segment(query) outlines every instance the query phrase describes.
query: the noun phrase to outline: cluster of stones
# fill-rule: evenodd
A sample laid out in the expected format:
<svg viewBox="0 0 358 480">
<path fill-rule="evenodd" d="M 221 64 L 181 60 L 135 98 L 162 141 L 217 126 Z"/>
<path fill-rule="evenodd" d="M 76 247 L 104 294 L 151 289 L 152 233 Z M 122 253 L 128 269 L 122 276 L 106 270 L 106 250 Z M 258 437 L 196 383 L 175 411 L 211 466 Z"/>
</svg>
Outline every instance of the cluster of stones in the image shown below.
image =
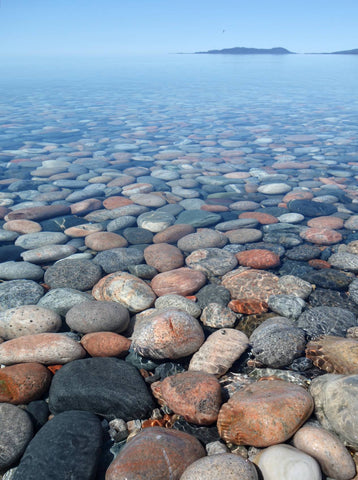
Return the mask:
<svg viewBox="0 0 358 480">
<path fill-rule="evenodd" d="M 0 381 L 0 470 L 15 479 L 72 478 L 116 480 L 122 478 L 179 479 L 184 480 L 234 478 L 257 480 L 259 470 L 265 480 L 276 478 L 289 479 L 294 468 L 302 478 L 350 480 L 357 474 L 353 452 L 357 452 L 358 315 L 358 218 L 351 170 L 331 170 L 313 147 L 290 147 L 297 156 L 309 157 L 309 166 L 320 172 L 326 167 L 327 178 L 318 173 L 314 180 L 307 180 L 308 162 L 278 150 L 271 165 L 253 157 L 256 167 L 248 168 L 243 158 L 251 152 L 238 152 L 229 140 L 222 140 L 213 158 L 205 159 L 169 150 L 154 154 L 154 164 L 136 152 L 141 149 L 135 142 L 124 145 L 109 158 L 90 158 L 92 153 L 79 150 L 61 160 L 43 154 L 38 160 L 11 159 L 15 176 L 29 165 L 28 178 L 0 178 Z M 287 141 L 311 143 L 317 139 L 299 137 Z M 294 178 L 298 168 L 304 180 Z"/>
</svg>

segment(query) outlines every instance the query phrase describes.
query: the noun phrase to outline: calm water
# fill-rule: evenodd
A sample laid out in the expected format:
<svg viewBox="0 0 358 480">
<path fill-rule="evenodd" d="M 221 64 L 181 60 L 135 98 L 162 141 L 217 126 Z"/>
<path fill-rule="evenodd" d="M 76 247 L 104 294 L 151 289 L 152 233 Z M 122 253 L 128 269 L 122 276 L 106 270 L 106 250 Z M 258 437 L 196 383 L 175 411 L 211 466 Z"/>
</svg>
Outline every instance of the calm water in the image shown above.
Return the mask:
<svg viewBox="0 0 358 480">
<path fill-rule="evenodd" d="M 187 138 L 193 134 L 210 139 L 224 134 L 232 139 L 246 142 L 248 148 L 258 136 L 269 136 L 279 145 L 283 136 L 295 134 L 314 134 L 325 140 L 328 148 L 332 145 L 345 145 L 344 150 L 355 151 L 357 143 L 358 117 L 358 57 L 326 55 L 251 56 L 168 55 L 155 58 L 134 58 L 60 61 L 46 60 L 31 63 L 27 60 L 3 65 L 0 70 L 0 157 L 7 162 L 6 150 L 41 147 L 47 142 L 63 148 L 68 141 L 99 142 L 98 150 L 110 153 L 119 139 L 131 138 L 131 142 L 140 138 L 143 152 L 148 153 L 154 140 L 157 148 L 185 143 L 187 152 L 206 153 L 197 141 Z M 140 130 L 149 126 L 157 127 L 155 134 L 137 135 Z"/>
</svg>

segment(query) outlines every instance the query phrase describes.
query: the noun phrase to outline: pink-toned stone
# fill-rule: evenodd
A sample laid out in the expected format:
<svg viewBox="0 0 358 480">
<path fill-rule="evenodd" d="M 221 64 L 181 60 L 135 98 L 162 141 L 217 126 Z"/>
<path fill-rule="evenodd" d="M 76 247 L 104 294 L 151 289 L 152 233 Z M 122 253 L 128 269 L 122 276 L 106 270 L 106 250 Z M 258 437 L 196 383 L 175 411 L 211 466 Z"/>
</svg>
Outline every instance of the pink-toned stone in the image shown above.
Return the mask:
<svg viewBox="0 0 358 480">
<path fill-rule="evenodd" d="M 205 456 L 205 450 L 199 441 L 193 436 L 177 430 L 166 429 L 161 427 L 149 427 L 144 429 L 128 442 L 112 462 L 107 470 L 105 480 L 117 480 L 121 479 L 136 480 L 179 480 L 182 474 L 187 467 L 200 458 Z"/>
<path fill-rule="evenodd" d="M 153 188 L 153 185 L 148 183 L 136 183 L 134 184 L 126 185 L 122 190 L 122 195 L 127 196 L 131 196 L 135 194 L 144 193 L 148 193 L 152 192 Z"/>
<path fill-rule="evenodd" d="M 135 181 L 135 177 L 131 175 L 129 175 L 123 174 L 122 176 L 114 178 L 114 179 L 110 181 L 107 185 L 109 187 L 118 187 L 116 186 L 122 187 L 131 184 Z"/>
<path fill-rule="evenodd" d="M 156 295 L 160 296 L 168 294 L 176 294 L 184 296 L 193 294 L 199 290 L 206 282 L 206 277 L 204 273 L 190 269 L 190 268 L 183 267 L 171 271 L 160 273 L 153 278 L 151 282 L 151 286 Z"/>
<path fill-rule="evenodd" d="M 311 200 L 312 199 L 314 195 L 309 191 L 290 191 L 292 192 L 288 192 L 283 198 L 282 201 L 287 204 L 288 202 L 292 200 L 303 199 Z"/>
<path fill-rule="evenodd" d="M 243 299 L 245 300 L 239 299 L 241 300 L 231 300 L 228 305 L 228 306 L 233 312 L 248 315 L 255 315 L 267 312 L 268 310 L 268 306 L 267 302 L 261 300 L 251 299 Z"/>
<path fill-rule="evenodd" d="M 23 234 L 39 232 L 43 229 L 42 228 L 40 224 L 36 222 L 29 220 L 12 220 L 10 221 L 5 223 L 2 227 L 4 230 L 17 232 L 18 233 Z"/>
<path fill-rule="evenodd" d="M 257 269 L 265 269 L 277 267 L 280 263 L 280 256 L 271 251 L 263 249 L 253 249 L 239 252 L 235 255 L 240 265 Z"/>
<path fill-rule="evenodd" d="M 98 223 L 85 223 L 87 224 L 83 224 L 67 228 L 64 232 L 67 235 L 71 237 L 85 237 L 88 235 L 94 234 L 95 233 L 100 232 L 104 229 L 103 228 L 102 224 Z"/>
<path fill-rule="evenodd" d="M 31 207 L 22 209 L 9 212 L 5 217 L 5 221 L 14 220 L 24 219 L 31 220 L 42 220 L 68 214 L 71 213 L 70 207 L 66 205 L 50 205 L 46 206 Z"/>
<path fill-rule="evenodd" d="M 87 199 L 71 204 L 70 207 L 72 215 L 84 215 L 95 210 L 101 209 L 102 207 L 102 203 L 99 199 L 92 198 L 88 199 Z"/>
<path fill-rule="evenodd" d="M 128 243 L 126 239 L 120 235 L 112 232 L 96 232 L 98 233 L 93 233 L 85 237 L 85 245 L 89 248 L 96 251 L 102 251 L 111 249 L 116 248 L 127 247 Z"/>
<path fill-rule="evenodd" d="M 0 206 L 0 219 L 3 219 L 9 212 L 10 214 L 10 209 L 6 207 L 2 206 Z"/>
<path fill-rule="evenodd" d="M 155 268 L 160 272 L 164 272 L 173 270 L 183 266 L 184 264 L 184 257 L 181 251 L 176 247 L 167 243 L 162 243 L 158 244 L 154 244 L 147 247 L 144 251 L 144 258 L 147 264 Z"/>
<path fill-rule="evenodd" d="M 183 224 L 177 224 L 168 227 L 164 230 L 154 235 L 153 239 L 153 243 L 175 243 L 181 238 L 196 231 L 191 225 Z"/>
<path fill-rule="evenodd" d="M 300 237 L 311 243 L 322 245 L 330 245 L 338 243 L 342 240 L 342 235 L 337 231 L 324 228 L 308 228 L 308 229 L 300 233 Z"/>
<path fill-rule="evenodd" d="M 278 223 L 278 219 L 272 215 L 266 213 L 260 212 L 244 212 L 239 215 L 239 218 L 243 218 L 250 219 L 248 218 L 256 219 L 259 223 L 263 225 L 270 224 Z"/>
<path fill-rule="evenodd" d="M 164 195 L 162 196 L 155 194 L 159 192 L 154 192 L 156 193 L 140 193 L 131 195 L 131 200 L 135 203 L 139 205 L 156 208 L 163 206 L 167 203 L 164 197 Z"/>
<path fill-rule="evenodd" d="M 117 208 L 127 205 L 133 204 L 134 202 L 128 198 L 127 197 L 117 196 L 113 196 L 111 197 L 107 197 L 103 202 L 103 206 L 107 209 L 111 210 Z"/>
<path fill-rule="evenodd" d="M 224 212 L 229 210 L 230 209 L 226 206 L 222 205 L 209 205 L 205 204 L 200 207 L 201 210 L 212 212 Z"/>
<path fill-rule="evenodd" d="M 331 216 L 323 216 L 319 217 L 313 218 L 308 221 L 307 222 L 307 226 L 314 228 L 324 229 L 328 229 L 332 230 L 344 228 L 343 227 L 344 222 L 342 218 Z"/>
<path fill-rule="evenodd" d="M 87 352 L 93 357 L 119 357 L 125 355 L 128 351 L 132 341 L 123 336 L 113 332 L 92 332 L 94 333 L 89 333 L 83 336 L 80 343 Z"/>
<path fill-rule="evenodd" d="M 202 425 L 209 425 L 215 422 L 217 419 L 221 404 L 221 389 L 220 384 L 215 376 L 204 372 L 194 371 L 188 371 L 167 377 L 161 382 L 156 382 L 155 386 L 155 390 L 160 389 L 160 398 L 164 404 L 168 406 L 173 412 L 184 417 L 185 420 L 191 423 Z"/>
</svg>

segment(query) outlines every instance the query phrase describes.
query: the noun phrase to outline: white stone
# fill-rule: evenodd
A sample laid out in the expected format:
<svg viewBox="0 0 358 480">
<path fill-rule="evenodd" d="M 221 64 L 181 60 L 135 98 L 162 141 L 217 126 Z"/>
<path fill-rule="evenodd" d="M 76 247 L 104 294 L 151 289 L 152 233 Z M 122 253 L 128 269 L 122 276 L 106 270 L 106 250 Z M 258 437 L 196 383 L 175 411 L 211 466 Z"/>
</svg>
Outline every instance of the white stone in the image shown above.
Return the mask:
<svg viewBox="0 0 358 480">
<path fill-rule="evenodd" d="M 262 185 L 258 188 L 258 192 L 266 194 L 281 194 L 289 192 L 291 190 L 291 186 L 287 184 L 283 183 L 269 183 L 271 184 Z"/>
</svg>

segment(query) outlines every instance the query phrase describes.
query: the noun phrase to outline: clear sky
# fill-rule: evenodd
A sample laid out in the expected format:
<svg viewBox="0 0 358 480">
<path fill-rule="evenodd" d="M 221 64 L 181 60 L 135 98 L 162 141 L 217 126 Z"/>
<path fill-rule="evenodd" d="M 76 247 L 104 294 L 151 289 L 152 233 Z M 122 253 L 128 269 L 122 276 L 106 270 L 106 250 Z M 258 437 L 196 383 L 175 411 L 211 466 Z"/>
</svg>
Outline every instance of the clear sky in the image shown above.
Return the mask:
<svg viewBox="0 0 358 480">
<path fill-rule="evenodd" d="M 188 52 L 237 46 L 271 48 L 279 45 L 295 52 L 306 52 L 331 51 L 358 48 L 358 0 L 0 0 L 0 57 L 12 56 L 102 56 Z"/>
</svg>

